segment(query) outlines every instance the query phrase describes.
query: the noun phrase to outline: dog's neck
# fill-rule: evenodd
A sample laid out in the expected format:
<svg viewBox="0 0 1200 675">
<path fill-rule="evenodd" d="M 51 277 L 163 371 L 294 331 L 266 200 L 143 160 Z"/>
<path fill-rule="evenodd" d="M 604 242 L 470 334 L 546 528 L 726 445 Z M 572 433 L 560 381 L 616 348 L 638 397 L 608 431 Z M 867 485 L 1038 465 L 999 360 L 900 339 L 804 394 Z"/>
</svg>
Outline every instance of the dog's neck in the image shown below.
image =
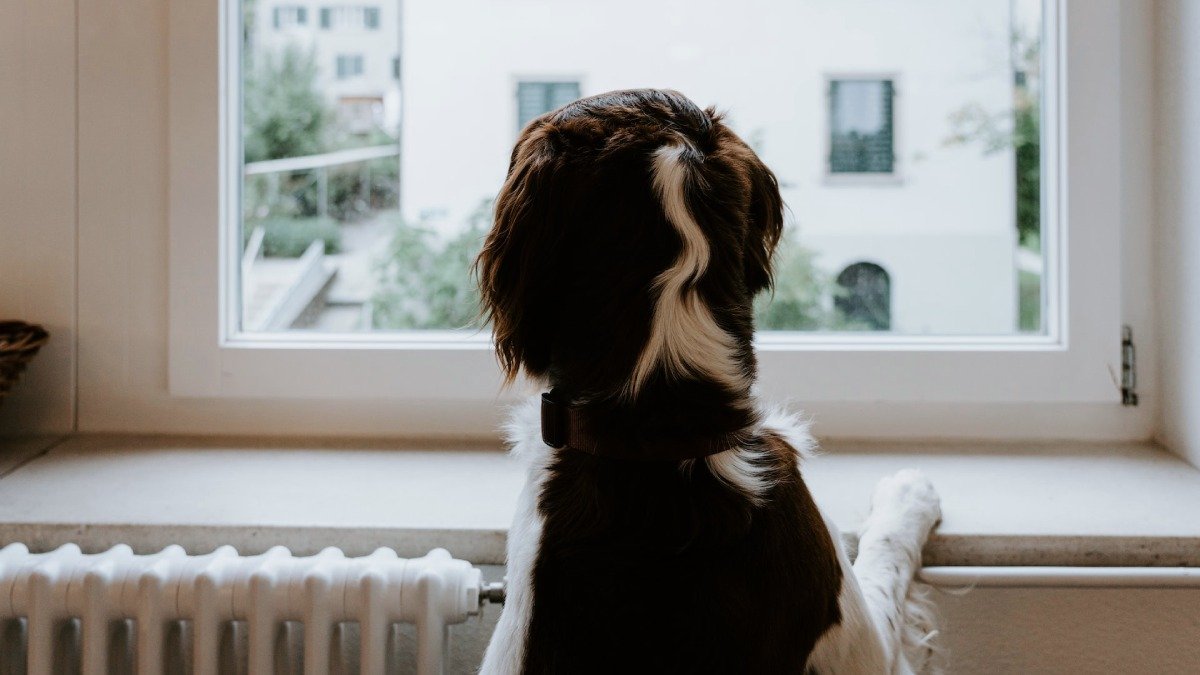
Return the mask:
<svg viewBox="0 0 1200 675">
<path fill-rule="evenodd" d="M 732 392 L 718 383 L 704 379 L 652 380 L 632 398 L 619 391 L 601 393 L 580 391 L 572 387 L 570 382 L 551 378 L 550 383 L 557 399 L 564 404 L 573 406 L 580 416 L 587 435 L 613 455 L 627 455 L 630 447 L 644 448 L 644 453 L 652 458 L 661 453 L 654 448 L 661 447 L 663 459 L 675 453 L 666 447 L 681 442 L 694 443 L 701 455 L 703 448 L 732 443 L 732 439 L 745 438 L 758 421 L 756 409 L 750 391 Z"/>
</svg>

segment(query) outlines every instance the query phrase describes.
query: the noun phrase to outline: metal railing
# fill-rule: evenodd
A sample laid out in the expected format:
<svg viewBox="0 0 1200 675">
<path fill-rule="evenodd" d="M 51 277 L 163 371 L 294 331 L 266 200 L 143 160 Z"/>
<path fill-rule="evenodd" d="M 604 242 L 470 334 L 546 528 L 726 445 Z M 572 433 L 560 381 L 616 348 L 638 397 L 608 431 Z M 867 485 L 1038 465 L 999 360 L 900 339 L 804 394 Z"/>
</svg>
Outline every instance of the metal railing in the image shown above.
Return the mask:
<svg viewBox="0 0 1200 675">
<path fill-rule="evenodd" d="M 322 216 L 328 215 L 329 185 L 329 168 L 350 164 L 361 163 L 363 174 L 360 184 L 364 200 L 369 200 L 371 187 L 369 161 L 383 158 L 400 156 L 400 145 L 390 144 L 343 150 L 311 155 L 246 163 L 243 170 L 243 176 L 267 176 L 269 181 L 270 201 L 279 194 L 279 176 L 283 174 L 310 171 L 314 173 L 318 191 L 318 213 Z"/>
</svg>

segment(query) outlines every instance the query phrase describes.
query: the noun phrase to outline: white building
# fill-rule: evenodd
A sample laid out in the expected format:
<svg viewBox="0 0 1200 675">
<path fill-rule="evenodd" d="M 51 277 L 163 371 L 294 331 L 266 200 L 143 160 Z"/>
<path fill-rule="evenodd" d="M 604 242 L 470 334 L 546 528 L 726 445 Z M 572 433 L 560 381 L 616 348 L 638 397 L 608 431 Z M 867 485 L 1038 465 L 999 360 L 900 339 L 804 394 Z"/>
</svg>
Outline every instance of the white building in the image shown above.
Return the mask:
<svg viewBox="0 0 1200 675">
<path fill-rule="evenodd" d="M 1007 334 L 1016 330 L 1017 310 L 1014 156 L 1010 148 L 986 154 L 980 144 L 950 145 L 951 114 L 970 104 L 994 113 L 1011 109 L 1014 94 L 1011 46 L 1014 0 L 736 0 L 406 0 L 383 0 L 257 1 L 264 47 L 305 40 L 315 47 L 329 96 L 351 111 L 361 101 L 401 132 L 401 209 L 406 219 L 447 230 L 458 225 L 502 184 L 513 142 L 525 120 L 577 97 L 628 87 L 665 87 L 679 90 L 703 106 L 716 105 L 777 173 L 802 244 L 818 252 L 817 265 L 867 295 L 867 318 L 879 328 L 907 334 Z"/>
<path fill-rule="evenodd" d="M 317 61 L 319 86 L 353 130 L 364 131 L 379 127 L 395 135 L 400 123 L 400 9 L 397 0 L 383 2 L 375 0 L 255 0 L 253 49 L 263 52 L 280 52 L 289 45 L 312 50 Z"/>
</svg>

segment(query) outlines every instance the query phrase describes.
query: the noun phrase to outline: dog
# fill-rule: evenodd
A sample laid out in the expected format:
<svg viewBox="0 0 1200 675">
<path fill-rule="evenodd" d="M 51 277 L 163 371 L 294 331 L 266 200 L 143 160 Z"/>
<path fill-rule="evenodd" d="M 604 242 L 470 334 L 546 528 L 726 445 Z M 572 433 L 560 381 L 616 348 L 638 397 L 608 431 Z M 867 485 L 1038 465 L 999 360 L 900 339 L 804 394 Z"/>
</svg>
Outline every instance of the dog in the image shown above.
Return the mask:
<svg viewBox="0 0 1200 675">
<path fill-rule="evenodd" d="M 755 397 L 752 299 L 772 285 L 772 257 L 785 221 L 776 177 L 718 115 L 671 90 L 642 89 L 612 92 L 578 100 L 533 121 L 520 133 L 476 269 L 483 307 L 492 324 L 497 357 L 510 383 L 522 373 L 549 392 L 514 411 L 508 430 L 513 452 L 529 469 L 509 536 L 507 600 L 482 665 L 484 675 L 527 673 L 911 673 L 927 669 L 930 648 L 921 640 L 933 631 L 929 600 L 911 589 L 925 540 L 940 517 L 938 496 L 923 476 L 910 470 L 884 480 L 875 491 L 853 566 L 834 527 L 822 517 L 801 476 L 800 465 L 815 443 L 799 418 L 763 406 Z"/>
</svg>

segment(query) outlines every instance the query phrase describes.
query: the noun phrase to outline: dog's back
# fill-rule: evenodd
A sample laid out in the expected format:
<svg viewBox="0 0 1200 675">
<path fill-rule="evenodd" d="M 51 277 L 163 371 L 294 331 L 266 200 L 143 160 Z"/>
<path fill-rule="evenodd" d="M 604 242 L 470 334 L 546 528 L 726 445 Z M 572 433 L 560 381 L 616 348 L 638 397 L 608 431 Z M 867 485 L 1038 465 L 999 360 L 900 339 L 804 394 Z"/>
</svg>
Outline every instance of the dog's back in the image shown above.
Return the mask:
<svg viewBox="0 0 1200 675">
<path fill-rule="evenodd" d="M 767 493 L 754 501 L 710 473 L 703 462 L 683 472 L 676 462 L 628 462 L 566 452 L 551 461 L 538 504 L 544 519 L 541 544 L 533 570 L 534 599 L 524 667 L 528 673 L 801 673 L 816 639 L 838 619 L 837 598 L 841 575 L 827 531 L 795 467 L 794 451 L 780 439 L 768 436 L 759 441 L 769 446 L 759 457 L 773 458 Z"/>
</svg>

